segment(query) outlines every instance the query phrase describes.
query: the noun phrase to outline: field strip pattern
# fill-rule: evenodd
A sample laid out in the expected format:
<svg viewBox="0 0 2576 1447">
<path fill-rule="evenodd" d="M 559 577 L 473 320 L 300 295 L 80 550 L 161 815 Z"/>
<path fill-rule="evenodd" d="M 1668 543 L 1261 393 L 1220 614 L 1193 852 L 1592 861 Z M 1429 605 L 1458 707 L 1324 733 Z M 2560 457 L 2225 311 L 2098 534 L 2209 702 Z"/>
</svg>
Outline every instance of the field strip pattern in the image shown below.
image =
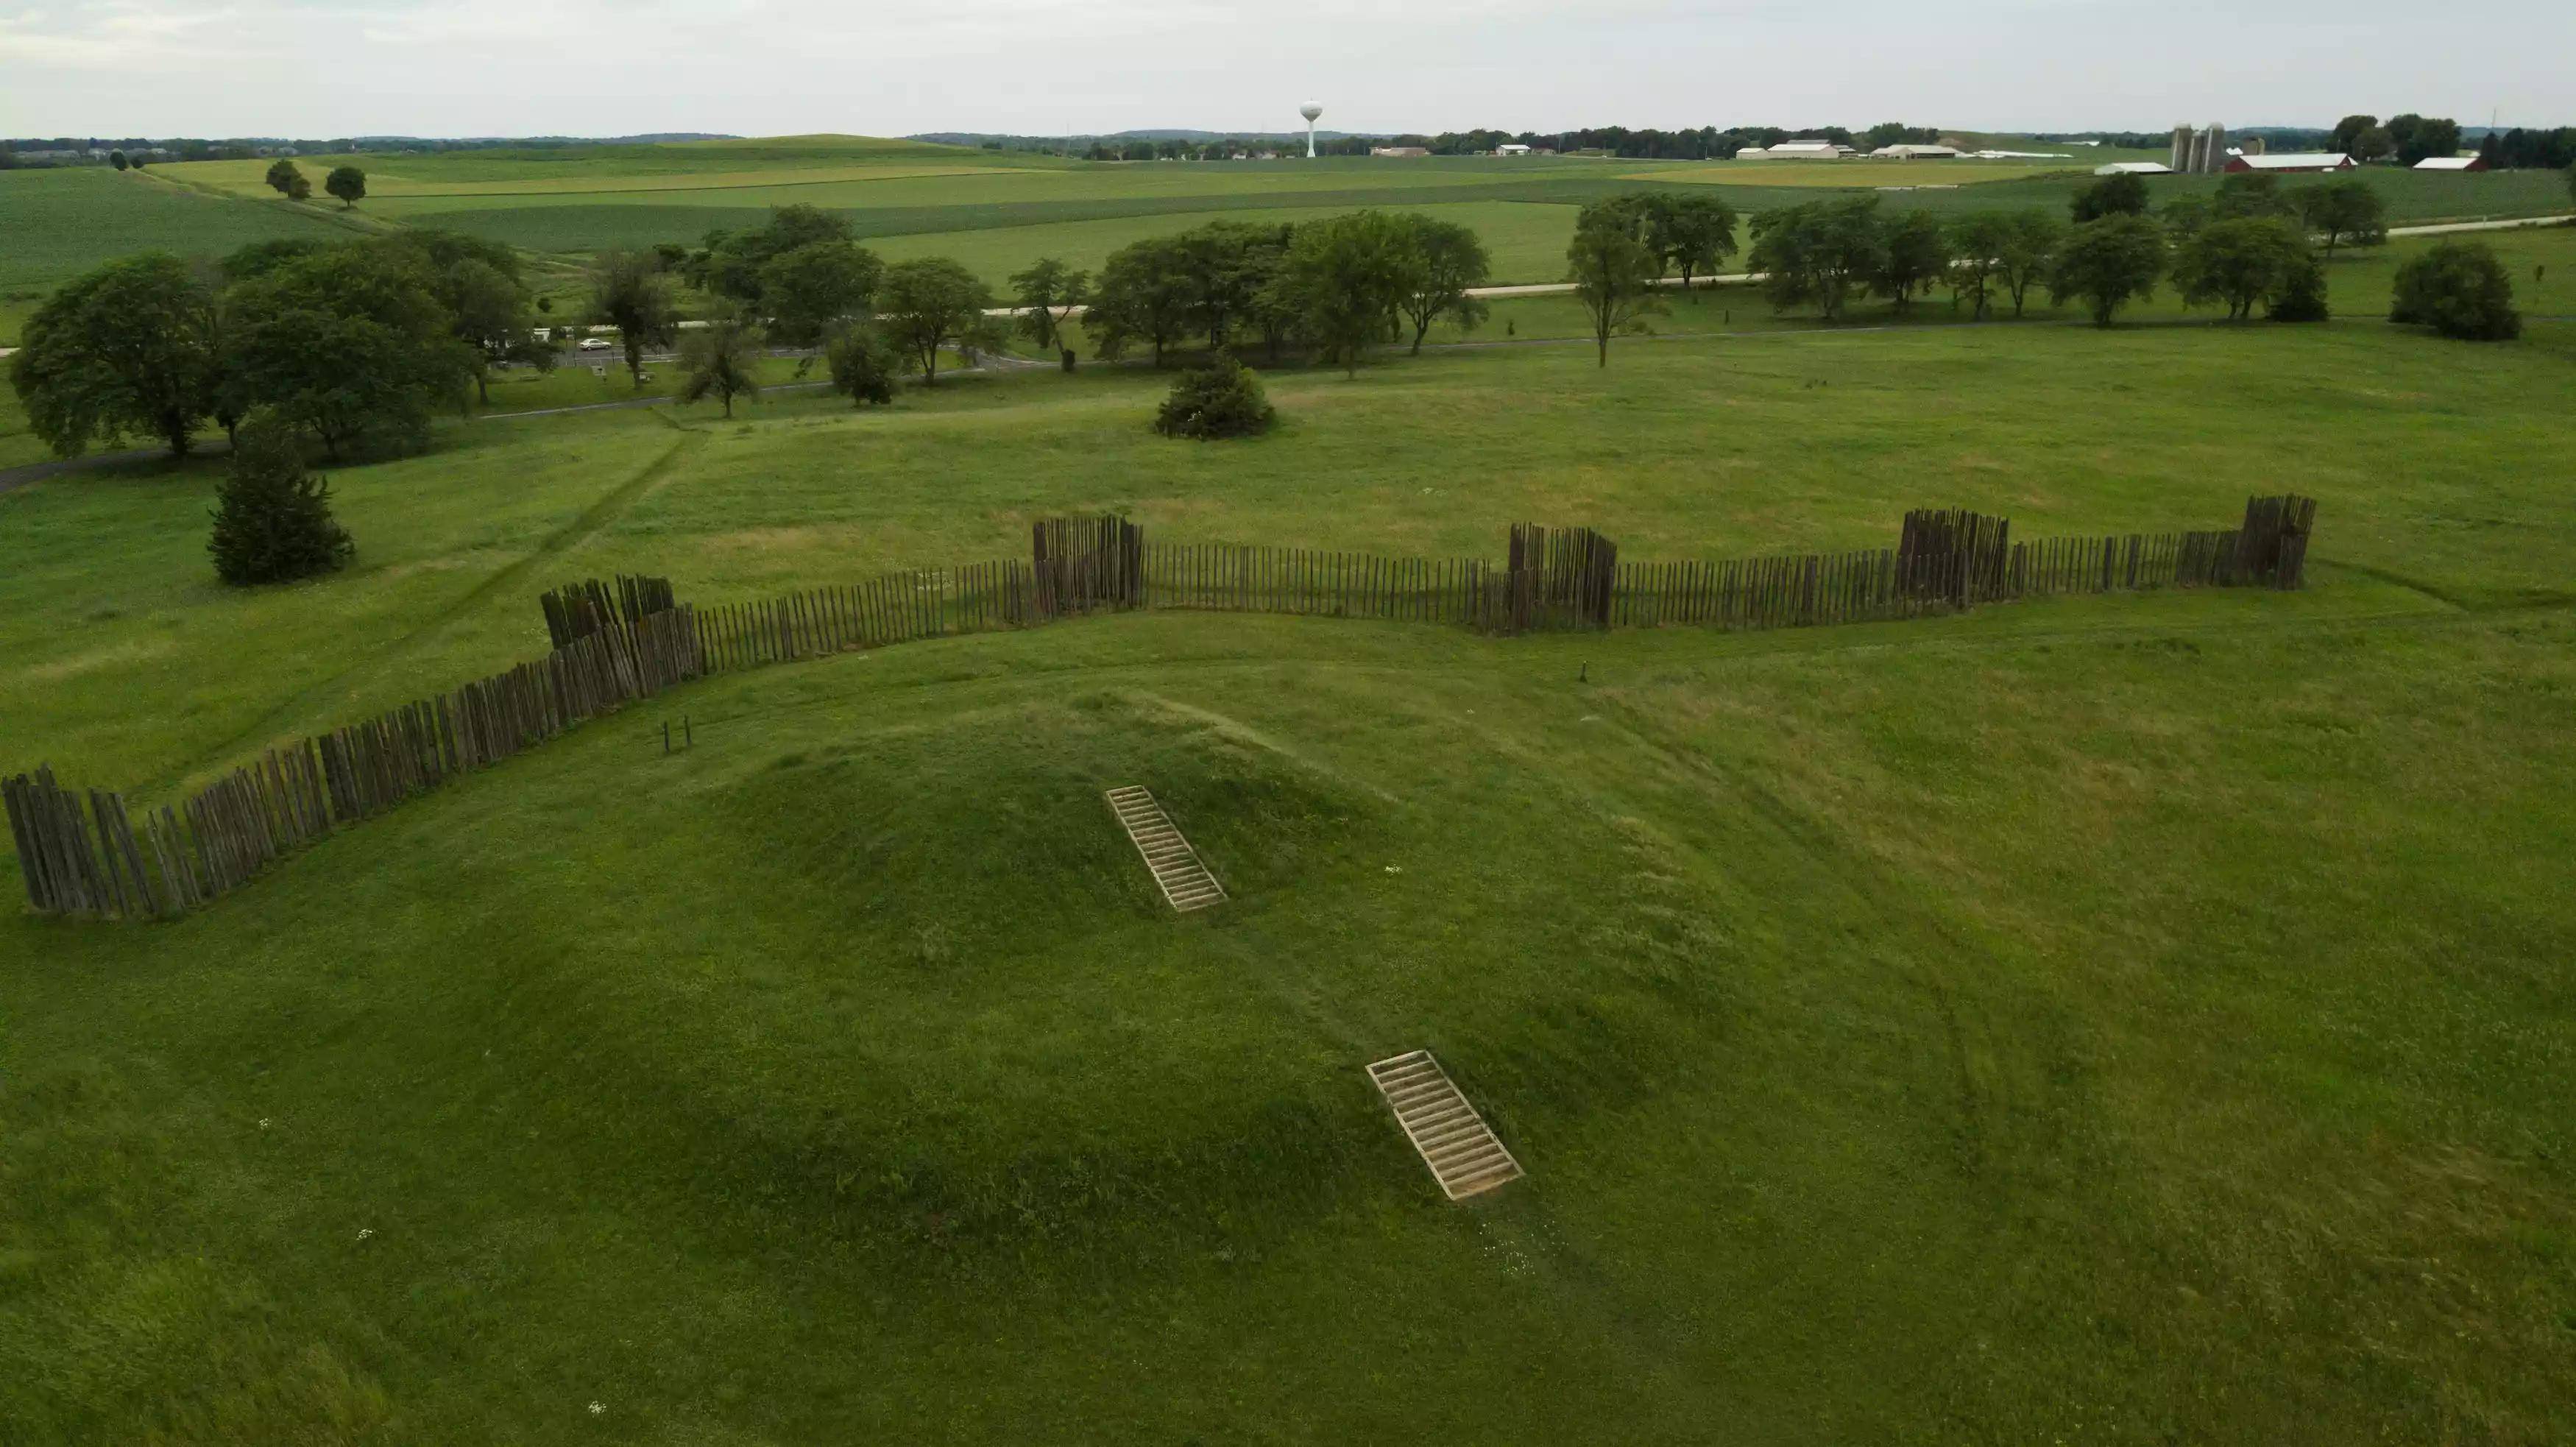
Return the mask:
<svg viewBox="0 0 2576 1447">
<path fill-rule="evenodd" d="M 1123 828 L 1135 844 L 1164 895 L 1176 912 L 1188 912 L 1226 901 L 1227 895 L 1147 789 L 1137 785 L 1107 790 L 1106 797 Z"/>
<path fill-rule="evenodd" d="M 1394 1112 L 1398 1122 L 1451 1201 L 1463 1200 L 1524 1175 L 1522 1168 L 1427 1050 L 1417 1050 L 1368 1065 L 1369 1075 Z"/>
</svg>

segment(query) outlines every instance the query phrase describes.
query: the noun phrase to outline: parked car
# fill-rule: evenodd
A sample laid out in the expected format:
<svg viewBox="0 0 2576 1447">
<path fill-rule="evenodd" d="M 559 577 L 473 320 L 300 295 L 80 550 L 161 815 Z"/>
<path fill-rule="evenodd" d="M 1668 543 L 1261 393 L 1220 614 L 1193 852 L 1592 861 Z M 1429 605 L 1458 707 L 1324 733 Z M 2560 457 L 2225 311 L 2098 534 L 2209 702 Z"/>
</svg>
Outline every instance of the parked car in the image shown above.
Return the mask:
<svg viewBox="0 0 2576 1447">
<path fill-rule="evenodd" d="M 609 340 L 599 337 L 588 337 L 578 343 L 578 349 L 582 351 L 605 351 L 611 349 L 612 344 Z"/>
</svg>

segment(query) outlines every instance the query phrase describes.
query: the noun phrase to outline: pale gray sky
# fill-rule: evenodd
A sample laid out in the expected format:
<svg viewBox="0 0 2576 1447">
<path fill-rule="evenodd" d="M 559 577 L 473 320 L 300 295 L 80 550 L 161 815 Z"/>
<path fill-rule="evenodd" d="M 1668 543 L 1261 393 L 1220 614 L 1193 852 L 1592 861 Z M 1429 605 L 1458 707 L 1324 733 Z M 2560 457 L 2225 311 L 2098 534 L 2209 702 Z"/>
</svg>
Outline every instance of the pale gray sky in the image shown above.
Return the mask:
<svg viewBox="0 0 2576 1447">
<path fill-rule="evenodd" d="M 2563 0 L 2497 0 L 2447 16 L 2388 0 L 2256 12 L 2194 0 L 2109 5 L 2081 0 L 1859 0 L 1852 4 L 1341 0 L 1238 5 L 1206 0 L 932 0 L 918 4 L 800 0 L 0 0 L 0 135 L 588 135 L 691 130 L 761 135 L 827 131 L 888 135 L 934 130 L 1073 133 L 1144 127 L 1291 130 L 1299 101 L 1323 102 L 1326 127 L 1353 130 L 1867 123 L 1889 119 L 1961 129 L 2165 128 L 2178 120 L 2325 125 L 2347 112 L 2450 114 L 2465 123 L 2576 124 L 2576 5 Z"/>
</svg>

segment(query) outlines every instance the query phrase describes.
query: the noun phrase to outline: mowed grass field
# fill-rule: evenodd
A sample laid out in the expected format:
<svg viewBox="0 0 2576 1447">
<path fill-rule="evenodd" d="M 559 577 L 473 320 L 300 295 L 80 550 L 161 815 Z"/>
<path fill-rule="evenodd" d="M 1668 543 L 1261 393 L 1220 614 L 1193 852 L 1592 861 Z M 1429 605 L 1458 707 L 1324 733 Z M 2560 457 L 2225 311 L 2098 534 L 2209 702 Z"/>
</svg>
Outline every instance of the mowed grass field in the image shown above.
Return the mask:
<svg viewBox="0 0 2576 1447">
<path fill-rule="evenodd" d="M 703 603 L 1022 549 L 1032 516 L 1118 507 L 1159 538 L 1496 556 L 1509 520 L 1594 523 L 1643 560 L 1888 543 L 1911 505 L 2007 512 L 2020 535 L 2227 523 L 2253 491 L 2321 498 L 2308 590 L 2068 599 L 1904 624 L 1732 636 L 1684 629 L 1498 640 L 1419 626 L 1161 613 L 914 645 L 694 684 L 339 836 L 183 923 L 139 928 L 0 918 L 0 1414 L 16 1440 L 770 1443 L 806 1440 L 2552 1442 L 2576 1434 L 2576 905 L 2559 878 L 2576 840 L 2576 517 L 2566 321 L 2509 346 L 2455 346 L 2357 317 L 2325 326 L 1945 326 L 1684 336 L 1622 345 L 1604 372 L 1581 347 L 1513 346 L 1268 379 L 1283 428 L 1249 445 L 1167 443 L 1143 428 L 1164 380 L 1136 367 L 959 379 L 864 415 L 808 393 L 768 397 L 731 425 L 699 406 L 452 425 L 431 454 L 332 474 L 358 563 L 327 581 L 244 593 L 216 587 L 201 552 L 212 467 L 52 480 L 0 498 L 0 759 L 160 797 L 259 748 L 543 651 L 534 592 L 563 579 L 651 570 Z M 1367 1060 L 1434 1048 L 1531 1172 L 1475 1205 L 1445 1203 L 1365 1083 Z M 1234 896 L 1202 916 L 1165 913 L 1099 792 L 1148 783 Z M 659 724 L 686 715 L 697 745 L 665 757 Z"/>
</svg>

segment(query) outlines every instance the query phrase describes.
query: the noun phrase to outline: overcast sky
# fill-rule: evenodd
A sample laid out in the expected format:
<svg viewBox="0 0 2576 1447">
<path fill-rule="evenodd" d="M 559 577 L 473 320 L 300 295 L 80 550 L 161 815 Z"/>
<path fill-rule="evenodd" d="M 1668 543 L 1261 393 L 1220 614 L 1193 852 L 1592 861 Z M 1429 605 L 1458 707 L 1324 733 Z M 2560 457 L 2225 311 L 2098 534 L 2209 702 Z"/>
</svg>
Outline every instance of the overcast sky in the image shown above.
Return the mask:
<svg viewBox="0 0 2576 1447">
<path fill-rule="evenodd" d="M 1055 134 L 1156 127 L 1291 130 L 1301 100 L 1322 102 L 1327 129 L 1434 132 L 1446 129 L 1904 122 L 1960 129 L 2166 128 L 2178 120 L 2324 125 L 2349 112 L 2449 114 L 2466 123 L 2576 124 L 2576 5 L 2564 0 L 2494 0 L 2447 16 L 2390 0 L 2273 7 L 2269 16 L 2199 0 L 2113 5 L 2077 0 L 1860 0 L 1851 4 L 1340 0 L 1239 5 L 1206 0 L 915 0 L 230 0 L 0 0 L 0 135 L 602 135 L 659 131 L 902 134 L 940 129 Z"/>
</svg>

